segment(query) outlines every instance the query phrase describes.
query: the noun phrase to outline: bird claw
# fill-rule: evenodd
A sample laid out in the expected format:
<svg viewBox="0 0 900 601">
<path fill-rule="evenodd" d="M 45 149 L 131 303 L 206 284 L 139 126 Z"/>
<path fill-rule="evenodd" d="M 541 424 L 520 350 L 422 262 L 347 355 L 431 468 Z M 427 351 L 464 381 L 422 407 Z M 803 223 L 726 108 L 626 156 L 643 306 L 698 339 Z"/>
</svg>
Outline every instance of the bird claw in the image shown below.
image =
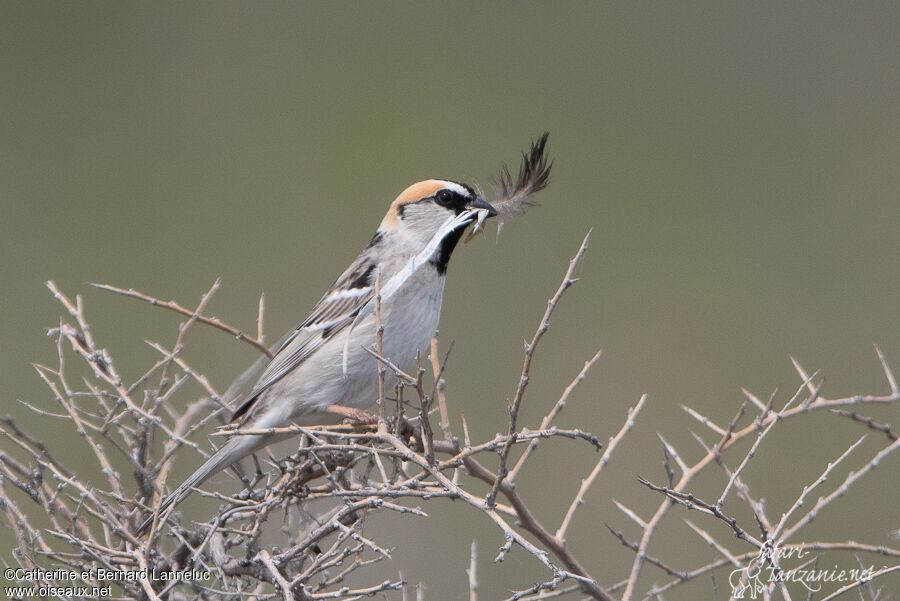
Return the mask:
<svg viewBox="0 0 900 601">
<path fill-rule="evenodd" d="M 324 411 L 340 416 L 344 418 L 344 423 L 360 426 L 368 426 L 375 425 L 380 421 L 378 417 L 364 410 L 356 408 L 339 405 L 331 405 Z M 415 433 L 413 427 L 404 416 L 400 415 L 399 422 L 392 430 L 405 440 L 409 440 Z M 395 418 L 391 418 L 392 423 Z"/>
<path fill-rule="evenodd" d="M 377 424 L 378 418 L 370 413 L 361 409 L 339 405 L 330 405 L 324 410 L 328 413 L 334 414 L 343 417 L 345 422 L 355 425 L 363 426 Z"/>
</svg>

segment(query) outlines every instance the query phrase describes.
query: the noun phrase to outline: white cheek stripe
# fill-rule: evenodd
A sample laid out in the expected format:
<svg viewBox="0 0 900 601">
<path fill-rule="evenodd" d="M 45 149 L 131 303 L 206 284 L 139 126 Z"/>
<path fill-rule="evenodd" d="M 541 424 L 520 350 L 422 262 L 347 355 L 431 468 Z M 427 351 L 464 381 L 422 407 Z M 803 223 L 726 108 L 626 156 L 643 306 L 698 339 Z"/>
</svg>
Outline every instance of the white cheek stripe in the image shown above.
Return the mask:
<svg viewBox="0 0 900 601">
<path fill-rule="evenodd" d="M 454 182 L 444 180 L 440 180 L 444 188 L 452 191 L 464 197 L 469 197 L 470 192 L 462 186 Z"/>
</svg>

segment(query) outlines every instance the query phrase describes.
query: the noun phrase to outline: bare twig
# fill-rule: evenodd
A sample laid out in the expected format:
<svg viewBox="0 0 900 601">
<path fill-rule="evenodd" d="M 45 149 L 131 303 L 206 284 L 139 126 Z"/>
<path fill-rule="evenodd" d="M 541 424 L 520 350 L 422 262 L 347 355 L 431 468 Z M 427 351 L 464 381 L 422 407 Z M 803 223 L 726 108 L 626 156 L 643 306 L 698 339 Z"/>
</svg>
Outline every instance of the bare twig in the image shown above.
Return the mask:
<svg viewBox="0 0 900 601">
<path fill-rule="evenodd" d="M 248 343 L 270 358 L 275 356 L 260 339 L 249 337 L 240 330 L 229 325 L 217 318 L 199 315 L 185 308 L 174 301 L 163 301 L 137 291 L 133 289 L 122 289 L 108 284 L 90 283 L 94 287 L 144 301 L 152 305 L 165 308 L 221 330 L 231 335 L 237 339 Z"/>
<path fill-rule="evenodd" d="M 574 257 L 570 260 L 568 268 L 562 281 L 556 292 L 547 303 L 547 307 L 536 332 L 529 343 L 525 347 L 525 356 L 521 373 L 515 394 L 509 405 L 509 421 L 508 434 L 510 441 L 500 453 L 499 465 L 495 481 L 486 498 L 489 507 L 493 505 L 501 484 L 508 474 L 507 461 L 513 438 L 517 429 L 518 412 L 527 386 L 530 378 L 530 369 L 536 348 L 544 334 L 549 328 L 549 321 L 554 309 L 565 291 L 578 280 L 574 278 L 575 269 L 586 251 L 591 232 L 588 231 Z"/>
<path fill-rule="evenodd" d="M 211 287 L 202 297 L 197 307 L 192 313 L 188 320 L 181 324 L 172 354 L 165 363 L 162 368 L 162 374 L 160 378 L 159 391 L 164 394 L 169 385 L 169 371 L 175 356 L 182 351 L 186 334 L 191 327 L 198 319 L 215 293 L 221 287 L 221 278 L 217 278 Z"/>
<path fill-rule="evenodd" d="M 760 431 L 750 450 L 746 454 L 738 467 L 732 474 L 725 488 L 716 503 L 717 508 L 721 509 L 730 490 L 744 468 L 754 456 L 766 435 L 771 431 L 774 426 L 789 408 L 800 398 L 801 390 L 798 390 L 792 398 L 787 402 L 779 413 L 772 419 L 771 419 L 766 427 Z M 817 373 L 810 377 L 805 377 L 804 386 L 811 387 L 811 380 L 816 377 Z M 810 394 L 814 396 L 818 394 L 817 390 L 810 388 Z M 794 360 L 795 366 L 803 373 L 798 363 Z"/>
<path fill-rule="evenodd" d="M 376 352 L 378 380 L 378 428 L 381 433 L 386 429 L 386 418 L 385 377 L 386 371 L 385 364 L 381 358 L 383 355 L 383 344 L 384 326 L 382 321 L 381 292 L 381 274 L 377 273 L 375 281 L 375 307 L 374 307 L 376 331 Z"/>
<path fill-rule="evenodd" d="M 264 332 L 265 294 L 261 292 L 258 304 L 257 323 L 257 335 L 256 339 L 265 347 Z"/>
<path fill-rule="evenodd" d="M 550 426 L 565 406 L 572 392 L 585 377 L 590 369 L 602 354 L 602 350 L 598 350 L 592 358 L 585 362 L 580 372 L 565 389 L 560 397 L 553 407 L 545 416 L 542 420 L 539 429 L 544 430 Z M 514 467 L 509 473 L 508 478 L 511 482 L 515 482 L 517 475 L 525 464 L 531 453 L 538 446 L 538 441 L 536 440 L 529 444 L 526 448 Z"/>
<path fill-rule="evenodd" d="M 881 364 L 890 388 L 892 394 L 896 395 L 900 394 L 900 388 L 894 375 L 892 370 L 889 366 L 885 357 L 879 346 L 875 343 L 874 348 Z"/>
<path fill-rule="evenodd" d="M 795 502 L 782 516 L 778 524 L 770 534 L 772 539 L 778 540 L 792 514 L 800 508 L 804 504 L 807 497 L 816 487 L 823 483 L 835 468 L 852 452 L 862 443 L 865 437 L 861 437 L 847 449 L 834 461 L 829 463 L 821 475 L 811 485 L 805 486 Z"/>
<path fill-rule="evenodd" d="M 429 395 L 422 368 L 408 375 L 382 354 L 380 301 L 376 300 L 377 342 L 373 354 L 380 372 L 381 427 L 335 426 L 223 429 L 212 436 L 269 435 L 302 437 L 302 446 L 288 458 L 256 462 L 256 474 L 242 474 L 240 493 L 200 492 L 220 504 L 220 511 L 206 523 L 178 523 L 178 515 L 143 539 L 133 535 L 136 519 L 150 511 L 168 481 L 179 447 L 206 456 L 198 434 L 226 410 L 212 382 L 190 366 L 181 355 L 192 323 L 222 323 L 201 315 L 219 284 L 215 282 L 193 311 L 136 292 L 103 287 L 186 315 L 172 349 L 150 342 L 162 357 L 124 382 L 109 353 L 96 345 L 80 297 L 70 300 L 51 282 L 47 285 L 69 314 L 51 331 L 59 365 L 34 367 L 60 410 L 48 410 L 46 404 L 23 402 L 39 419 L 71 424 L 85 441 L 91 462 L 103 477 L 89 484 L 78 475 L 91 471 L 66 465 L 55 443 L 26 432 L 10 418 L 1 419 L 0 436 L 11 452 L 0 448 L 0 511 L 15 538 L 14 560 L 22 567 L 163 571 L 191 567 L 211 573 L 213 582 L 159 581 L 146 577 L 120 584 L 123 598 L 165 599 L 198 596 L 235 596 L 346 600 L 407 590 L 404 578 L 359 584 L 356 573 L 393 556 L 392 548 L 362 526 L 380 512 L 426 517 L 438 499 L 452 499 L 486 519 L 498 536 L 497 562 L 520 549 L 548 572 L 527 587 L 512 587 L 509 599 L 534 601 L 578 595 L 604 600 L 662 599 L 665 591 L 720 569 L 743 569 L 763 557 L 778 575 L 792 571 L 772 549 L 849 552 L 900 558 L 900 550 L 876 544 L 818 540 L 791 544 L 818 515 L 898 449 L 897 432 L 856 410 L 861 405 L 890 405 L 900 401 L 896 380 L 881 351 L 875 348 L 890 388 L 890 394 L 823 398 L 821 380 L 793 360 L 802 384 L 780 410 L 773 409 L 777 391 L 764 403 L 750 392 L 727 425 L 718 425 L 694 408 L 684 408 L 715 437 L 709 444 L 695 434 L 704 454 L 692 464 L 661 431 L 665 485 L 643 484 L 664 495 L 653 513 L 635 510 L 627 490 L 617 490 L 613 503 L 641 529 L 636 541 L 608 527 L 617 541 L 634 553 L 628 577 L 606 589 L 590 575 L 595 549 L 583 557 L 565 541 L 575 515 L 627 433 L 631 431 L 647 399 L 641 396 L 571 500 L 555 533 L 543 523 L 516 482 L 539 441 L 564 438 L 601 446 L 596 436 L 579 429 L 554 426 L 576 387 L 599 357 L 599 352 L 586 362 L 546 412 L 537 431 L 518 427 L 518 417 L 536 348 L 586 246 L 586 236 L 528 346 L 504 434 L 474 441 L 462 415 L 463 442 L 453 437 L 440 357 L 436 337 L 429 356 L 436 381 Z M 860 438 L 807 483 L 773 526 L 762 499 L 752 497 L 748 465 L 776 425 L 819 411 L 831 411 L 887 436 L 889 444 L 871 454 L 834 489 L 811 504 L 810 499 L 850 456 L 865 448 Z M 669 508 L 681 506 L 710 515 L 740 540 L 732 542 L 685 519 L 687 526 L 715 550 L 715 558 L 692 570 L 649 551 Z M 384 424 L 387 370 L 415 397 L 403 405 L 403 387 L 397 390 L 398 425 L 407 404 L 417 415 L 408 421 L 417 427 L 409 440 Z M 722 490 L 704 491 L 700 475 L 711 465 L 719 466 L 727 479 Z M 470 601 L 478 598 L 477 555 L 473 540 L 467 572 Z M 755 524 L 739 524 L 737 509 L 722 510 L 733 489 L 730 506 L 740 500 L 751 509 Z M 650 563 L 671 579 L 646 588 L 641 568 Z M 830 594 L 830 599 L 897 570 L 887 567 Z M 269 546 L 271 517 L 284 524 L 277 551 Z M 260 297 L 255 341 L 263 348 L 264 298 Z M 438 406 L 443 440 L 435 440 L 431 426 L 433 402 Z M 770 582 L 762 594 L 792 599 L 786 587 Z M 731 468 L 733 447 L 741 440 L 750 443 Z M 481 462 L 495 453 L 501 457 L 496 472 Z M 135 488 L 118 471 L 124 464 L 135 475 Z M 514 445 L 524 450 L 508 471 Z M 326 501 L 332 505 L 325 513 L 309 508 Z M 758 410 L 746 423 L 746 406 Z M 751 551 L 729 549 L 747 543 Z M 101 585 L 87 577 L 84 584 Z"/>
<path fill-rule="evenodd" d="M 855 412 L 847 411 L 839 409 L 833 409 L 829 411 L 836 415 L 848 418 L 852 420 L 865 425 L 870 429 L 884 434 L 890 440 L 897 440 L 900 436 L 897 432 L 893 431 L 890 424 L 882 424 L 869 417 L 860 415 Z"/>
<path fill-rule="evenodd" d="M 558 540 L 565 540 L 566 533 L 572 521 L 575 511 L 584 501 L 584 497 L 610 459 L 618 444 L 633 427 L 637 416 L 640 412 L 648 396 L 643 395 L 633 409 L 629 408 L 626 420 L 619 432 L 610 439 L 603 454 L 587 477 L 583 480 L 578 492 L 569 507 L 555 535 Z"/>
<path fill-rule="evenodd" d="M 293 601 L 294 597 L 291 588 L 290 584 L 277 568 L 267 550 L 261 550 L 258 555 L 258 559 L 267 569 L 273 580 L 282 592 L 282 599 L 285 601 Z"/>
<path fill-rule="evenodd" d="M 444 382 L 442 378 L 443 371 L 449 357 L 450 350 L 452 350 L 452 342 L 443 363 L 439 363 L 439 351 L 437 334 L 431 339 L 430 355 L 430 359 L 435 380 L 432 397 L 437 397 L 440 414 L 440 425 L 445 441 L 452 441 L 453 437 L 449 420 L 449 412 L 446 399 Z"/>
<path fill-rule="evenodd" d="M 844 593 L 865 585 L 874 580 L 893 572 L 900 571 L 900 564 L 883 568 L 872 573 L 865 577 L 844 586 L 827 596 L 822 598 L 821 601 L 830 601 L 837 598 Z"/>
<path fill-rule="evenodd" d="M 669 566 L 657 558 L 647 556 L 646 561 L 658 567 L 670 576 L 673 576 L 681 580 L 686 580 L 687 578 L 684 573 Z M 637 544 L 626 539 L 623 533 L 614 529 L 607 524 L 606 527 L 622 544 L 624 546 L 634 551 L 638 551 L 638 546 Z"/>
<path fill-rule="evenodd" d="M 819 498 L 813 507 L 791 527 L 784 530 L 782 540 L 790 540 L 796 532 L 816 518 L 821 510 L 839 497 L 845 494 L 849 487 L 880 464 L 883 459 L 900 447 L 900 440 L 897 440 L 877 453 L 858 470 L 848 474 L 840 486 L 827 496 Z"/>
</svg>

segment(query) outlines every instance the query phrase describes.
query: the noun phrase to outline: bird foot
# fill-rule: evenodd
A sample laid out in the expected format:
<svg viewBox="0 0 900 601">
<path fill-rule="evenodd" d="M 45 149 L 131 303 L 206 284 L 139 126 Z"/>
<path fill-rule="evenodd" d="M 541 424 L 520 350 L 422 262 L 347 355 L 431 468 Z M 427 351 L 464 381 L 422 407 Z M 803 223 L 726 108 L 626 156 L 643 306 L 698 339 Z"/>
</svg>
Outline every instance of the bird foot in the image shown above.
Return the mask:
<svg viewBox="0 0 900 601">
<path fill-rule="evenodd" d="M 368 412 L 361 409 L 339 405 L 331 405 L 325 409 L 326 412 L 340 416 L 352 424 L 363 426 L 374 425 L 378 423 L 378 417 Z M 414 432 L 412 427 L 404 416 L 400 416 L 400 422 L 396 431 L 403 439 L 409 439 Z"/>
<path fill-rule="evenodd" d="M 370 413 L 361 409 L 339 405 L 330 405 L 324 410 L 328 413 L 334 414 L 342 417 L 357 425 L 370 425 L 377 424 L 379 418 Z"/>
</svg>

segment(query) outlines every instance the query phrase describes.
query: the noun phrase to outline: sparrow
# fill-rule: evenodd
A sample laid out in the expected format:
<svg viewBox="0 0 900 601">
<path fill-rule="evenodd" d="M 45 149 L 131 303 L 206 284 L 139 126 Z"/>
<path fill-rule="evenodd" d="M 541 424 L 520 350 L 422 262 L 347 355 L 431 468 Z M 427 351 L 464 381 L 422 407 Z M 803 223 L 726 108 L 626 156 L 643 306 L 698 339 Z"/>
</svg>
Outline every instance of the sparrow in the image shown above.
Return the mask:
<svg viewBox="0 0 900 601">
<path fill-rule="evenodd" d="M 380 314 L 382 329 L 382 356 L 407 373 L 415 367 L 417 354 L 426 352 L 438 326 L 449 259 L 466 229 L 474 223 L 478 232 L 486 219 L 499 214 L 472 186 L 451 180 L 430 179 L 408 186 L 391 204 L 370 242 L 314 306 L 308 317 L 284 338 L 254 386 L 233 412 L 232 421 L 237 428 L 264 429 L 294 424 L 306 426 L 330 424 L 346 420 L 363 424 L 378 421 L 365 410 L 377 400 L 378 380 L 377 360 L 367 350 L 377 346 L 375 307 L 376 280 L 380 289 Z M 159 505 L 158 515 L 164 516 L 209 477 L 266 446 L 293 435 L 234 435 Z M 543 155 L 546 133 L 524 157 L 518 180 L 514 182 L 505 167 L 500 177 L 501 197 L 511 216 L 523 211 L 524 198 L 546 186 L 549 169 Z M 392 370 L 385 371 L 385 390 L 397 383 Z M 155 521 L 153 514 L 137 530 L 141 534 Z"/>
</svg>

